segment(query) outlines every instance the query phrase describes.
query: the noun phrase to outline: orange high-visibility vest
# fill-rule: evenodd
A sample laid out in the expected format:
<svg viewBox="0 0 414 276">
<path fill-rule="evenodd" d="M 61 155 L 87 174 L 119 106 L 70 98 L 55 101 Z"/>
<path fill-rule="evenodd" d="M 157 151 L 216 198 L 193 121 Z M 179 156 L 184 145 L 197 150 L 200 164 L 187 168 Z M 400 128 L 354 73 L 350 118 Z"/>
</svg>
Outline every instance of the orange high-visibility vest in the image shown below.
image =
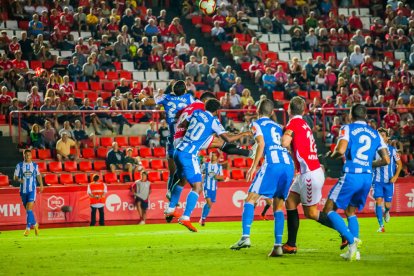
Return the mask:
<svg viewBox="0 0 414 276">
<path fill-rule="evenodd" d="M 91 183 L 90 186 L 91 194 L 94 196 L 101 196 L 104 194 L 104 190 L 105 186 L 104 183 L 98 182 L 96 183 Z M 90 197 L 90 204 L 93 205 L 91 204 L 105 203 L 105 197 L 98 198 L 92 197 Z"/>
</svg>

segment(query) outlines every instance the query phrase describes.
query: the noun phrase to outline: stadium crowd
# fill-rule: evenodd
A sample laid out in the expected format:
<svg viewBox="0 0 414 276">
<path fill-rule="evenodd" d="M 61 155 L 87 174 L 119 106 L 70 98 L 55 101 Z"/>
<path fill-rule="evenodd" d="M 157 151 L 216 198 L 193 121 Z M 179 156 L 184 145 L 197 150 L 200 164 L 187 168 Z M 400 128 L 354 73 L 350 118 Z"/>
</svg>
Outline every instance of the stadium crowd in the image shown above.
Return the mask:
<svg viewBox="0 0 414 276">
<path fill-rule="evenodd" d="M 170 18 L 167 10 L 163 10 L 157 15 L 141 1 L 64 1 L 26 0 L 2 5 L 2 20 L 18 20 L 21 31 L 13 33 L 7 28 L 1 31 L 0 46 L 2 53 L 0 64 L 1 111 L 4 115 L 16 110 L 39 111 L 58 111 L 53 113 L 23 115 L 20 121 L 21 127 L 28 132 L 33 148 L 54 148 L 61 130 L 66 128 L 77 142 L 106 131 L 122 134 L 125 124 L 132 128 L 133 120 L 117 110 L 134 110 L 159 108 L 154 106 L 146 107 L 141 103 L 139 94 L 152 97 L 157 90 L 152 80 L 142 83 L 132 79 L 131 73 L 106 91 L 98 89 L 98 96 L 90 99 L 81 93 L 97 82 L 107 82 L 111 72 L 121 72 L 120 65 L 126 61 L 134 63 L 131 69 L 158 72 L 168 71 L 169 80 L 185 79 L 187 89 L 196 95 L 206 91 L 215 92 L 224 109 L 247 109 L 243 114 L 230 118 L 222 117 L 229 128 L 233 119 L 243 122 L 243 129 L 256 117 L 255 110 L 258 104 L 252 97 L 255 93 L 244 87 L 242 78 L 253 78 L 261 94 L 260 99 L 273 98 L 275 91 L 282 93 L 275 101 L 283 102 L 305 91 L 307 96 L 313 91 L 320 91 L 317 97 L 307 98 L 309 105 L 308 120 L 317 130 L 323 120 L 331 131 L 330 138 L 335 139 L 339 126 L 347 122 L 347 111 L 331 108 L 348 108 L 354 103 L 363 103 L 368 107 L 382 107 L 379 121 L 375 110 L 370 113 L 371 118 L 391 130 L 402 154 L 413 152 L 414 75 L 409 71 L 414 68 L 414 12 L 407 1 L 389 1 L 385 5 L 380 1 L 348 1 L 313 0 L 307 1 L 218 1 L 218 10 L 213 17 L 202 16 L 202 23 L 210 25 L 212 38 L 221 45 L 230 44 L 229 52 L 236 63 L 236 67 L 221 63 L 218 58 L 205 56 L 204 49 L 184 30 L 179 17 Z M 268 50 L 263 37 L 269 34 L 279 34 L 290 46 L 277 53 Z M 339 8 L 368 7 L 374 17 L 368 27 L 364 25 L 359 15 L 354 11 L 347 15 L 339 13 Z M 87 125 L 93 126 L 94 132 L 82 130 L 78 110 L 110 110 L 110 113 L 93 113 L 85 117 Z M 147 132 L 149 146 L 158 143 L 165 146 L 166 128 L 156 133 L 152 130 Z M 16 98 L 23 91 L 29 92 L 24 104 Z M 249 23 L 254 18 L 258 19 L 259 30 L 254 30 Z M 282 59 L 281 53 L 291 51 L 290 60 Z M 14 125 L 19 125 L 16 113 L 11 120 Z M 305 60 L 300 53 L 310 53 Z M 397 58 L 396 52 L 402 53 L 403 58 Z M 61 109 L 74 113 L 58 113 Z M 324 96 L 324 91 L 332 91 L 328 96 Z M 87 81 L 86 88 L 78 86 Z M 51 127 L 56 134 L 49 134 Z M 119 129 L 114 127 L 112 123 L 119 125 Z M 247 146 L 250 141 L 242 141 Z M 339 53 L 345 53 L 340 59 Z"/>
</svg>

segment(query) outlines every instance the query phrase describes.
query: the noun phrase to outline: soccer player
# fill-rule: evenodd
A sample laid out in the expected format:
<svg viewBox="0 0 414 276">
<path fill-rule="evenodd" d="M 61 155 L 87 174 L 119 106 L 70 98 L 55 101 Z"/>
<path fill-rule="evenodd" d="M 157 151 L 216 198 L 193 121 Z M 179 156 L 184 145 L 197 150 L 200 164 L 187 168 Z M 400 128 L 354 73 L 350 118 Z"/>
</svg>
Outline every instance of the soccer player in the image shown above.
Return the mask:
<svg viewBox="0 0 414 276">
<path fill-rule="evenodd" d="M 298 205 L 302 204 L 305 216 L 329 227 L 330 222 L 326 215 L 318 210 L 317 205 L 322 197 L 322 188 L 324 183 L 325 177 L 318 158 L 316 144 L 311 128 L 302 117 L 305 111 L 305 101 L 301 98 L 296 96 L 291 99 L 288 110 L 290 118 L 282 138 L 282 146 L 287 148 L 291 147 L 293 158 L 295 162 L 295 166 L 299 173 L 295 178 L 290 191 L 286 202 L 288 234 L 288 241 L 283 246 L 283 253 L 296 254 L 297 250 L 296 240 L 299 227 Z"/>
<path fill-rule="evenodd" d="M 341 127 L 337 144 L 333 152 L 329 156 L 330 158 L 345 157 L 345 163 L 343 168 L 344 176 L 339 179 L 337 183 L 331 190 L 324 208 L 324 213 L 326 213 L 333 226 L 348 242 L 348 251 L 340 256 L 351 261 L 359 259 L 358 244 L 360 244 L 359 235 L 359 224 L 355 213 L 356 209 L 362 210 L 364 206 L 371 186 L 372 180 L 373 167 L 384 166 L 390 163 L 390 158 L 387 151 L 387 146 L 378 132 L 367 125 L 366 121 L 367 113 L 366 107 L 361 104 L 351 106 L 350 117 L 351 124 Z M 338 208 L 344 210 L 348 221 L 348 227 L 337 212 L 334 212 Z M 374 161 L 375 156 L 378 151 L 380 159 Z"/>
<path fill-rule="evenodd" d="M 43 190 L 43 186 L 42 177 L 39 171 L 37 163 L 32 162 L 32 155 L 31 150 L 27 149 L 23 153 L 24 157 L 24 161 L 17 164 L 14 175 L 14 180 L 20 182 L 20 194 L 22 201 L 23 205 L 26 210 L 26 229 L 24 232 L 24 236 L 28 236 L 30 232 L 31 227 L 33 227 L 37 236 L 39 233 L 39 225 L 36 221 L 33 211 L 34 206 L 36 198 L 36 187 L 38 182 L 40 186 L 39 191 L 40 194 Z"/>
<path fill-rule="evenodd" d="M 394 184 L 397 180 L 402 169 L 402 163 L 398 154 L 396 148 L 389 144 L 388 145 L 388 151 L 390 158 L 390 164 L 385 166 L 377 167 L 374 171 L 373 184 L 372 186 L 374 193 L 373 195 L 376 202 L 376 215 L 378 220 L 379 226 L 378 232 L 385 232 L 383 221 L 383 207 L 385 207 L 385 215 L 384 213 L 385 221 L 388 223 L 390 219 L 390 211 L 394 190 Z M 384 128 L 380 128 L 378 131 L 386 144 L 389 142 L 389 134 L 388 130 Z M 376 159 L 378 159 L 380 155 L 376 154 Z"/>
<path fill-rule="evenodd" d="M 247 197 L 245 200 L 242 217 L 242 237 L 238 242 L 231 246 L 231 249 L 237 250 L 251 246 L 250 235 L 251 226 L 254 218 L 254 203 L 262 196 L 269 198 L 273 198 L 274 226 L 274 233 L 275 241 L 273 249 L 269 254 L 269 257 L 283 256 L 282 240 L 284 225 L 284 217 L 283 208 L 294 174 L 294 169 L 293 162 L 289 153 L 286 148 L 281 146 L 281 137 L 283 133 L 282 127 L 269 118 L 273 112 L 274 106 L 273 102 L 267 99 L 260 102 L 257 112 L 259 119 L 252 124 L 252 129 L 257 145 L 256 154 L 253 162 L 246 176 L 246 181 L 251 181 L 261 158 L 264 154 L 265 161 L 256 175 L 249 189 Z"/>
<path fill-rule="evenodd" d="M 172 190 L 169 206 L 164 212 L 167 221 L 171 221 L 173 217 L 179 218 L 179 223 L 189 229 L 190 231 L 197 232 L 197 230 L 191 223 L 190 218 L 191 214 L 195 207 L 199 196 L 203 189 L 202 180 L 198 156 L 200 149 L 210 144 L 213 139 L 213 134 L 216 134 L 227 142 L 232 142 L 240 139 L 244 137 L 252 134 L 248 132 L 241 133 L 237 135 L 231 135 L 226 132 L 216 116 L 220 106 L 219 100 L 211 99 L 205 103 L 205 111 L 200 110 L 196 110 L 190 119 L 190 123 L 183 139 L 177 147 L 174 154 L 174 160 L 177 166 L 177 172 L 180 179 L 179 184 L 174 186 Z M 175 209 L 180 197 L 181 193 L 186 182 L 188 182 L 193 187 L 187 197 L 185 212 L 181 217 Z"/>
<path fill-rule="evenodd" d="M 218 152 L 210 152 L 210 162 L 204 163 L 201 168 L 202 173 L 204 176 L 204 195 L 206 202 L 203 208 L 202 215 L 200 221 L 200 226 L 205 226 L 205 221 L 211 209 L 212 205 L 216 202 L 217 184 L 218 181 L 224 181 L 223 170 L 222 165 L 218 163 Z"/>
</svg>

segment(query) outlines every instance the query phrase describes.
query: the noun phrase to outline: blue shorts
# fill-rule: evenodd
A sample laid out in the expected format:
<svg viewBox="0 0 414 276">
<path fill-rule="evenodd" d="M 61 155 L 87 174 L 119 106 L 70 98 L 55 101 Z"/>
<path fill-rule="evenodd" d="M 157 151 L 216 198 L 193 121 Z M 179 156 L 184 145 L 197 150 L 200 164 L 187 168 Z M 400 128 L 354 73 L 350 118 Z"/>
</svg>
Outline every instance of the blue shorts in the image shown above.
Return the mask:
<svg viewBox="0 0 414 276">
<path fill-rule="evenodd" d="M 216 198 L 217 190 L 205 189 L 204 190 L 204 196 L 207 200 L 208 197 L 211 201 L 211 202 L 215 203 L 216 202 Z"/>
<path fill-rule="evenodd" d="M 384 183 L 374 182 L 372 186 L 374 191 L 373 196 L 375 199 L 379 198 L 383 198 L 385 202 L 392 202 L 392 200 L 394 192 L 394 184 L 392 183 Z"/>
<path fill-rule="evenodd" d="M 373 176 L 369 173 L 354 174 L 350 173 L 345 173 L 345 175 L 339 179 L 335 186 L 331 190 L 328 197 L 330 199 L 335 203 L 338 208 L 344 210 L 351 206 L 358 208 L 358 210 L 362 210 L 364 208 L 366 200 L 370 190 Z"/>
<path fill-rule="evenodd" d="M 174 154 L 174 161 L 176 165 L 176 171 L 181 179 L 185 178 L 192 186 L 195 183 L 203 181 L 202 180 L 202 176 L 200 168 L 199 160 L 197 155 L 189 154 L 189 153 L 176 150 Z"/>
<path fill-rule="evenodd" d="M 274 198 L 276 197 L 284 200 L 287 198 L 288 194 L 294 175 L 294 169 L 293 165 L 281 164 L 270 164 L 264 163 L 261 167 L 259 171 L 256 175 L 248 191 L 255 193 L 268 198 Z"/>
<path fill-rule="evenodd" d="M 25 193 L 20 193 L 20 194 L 24 207 L 28 204 L 26 203 L 34 202 L 36 198 L 36 190 L 33 191 Z"/>
</svg>

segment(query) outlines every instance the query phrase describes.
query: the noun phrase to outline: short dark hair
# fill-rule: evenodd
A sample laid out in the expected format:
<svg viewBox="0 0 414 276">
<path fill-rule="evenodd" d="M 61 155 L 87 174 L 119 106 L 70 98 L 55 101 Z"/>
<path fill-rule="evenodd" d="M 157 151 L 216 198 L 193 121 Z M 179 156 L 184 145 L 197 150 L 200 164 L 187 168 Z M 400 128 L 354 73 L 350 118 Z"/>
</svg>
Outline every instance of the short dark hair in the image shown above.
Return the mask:
<svg viewBox="0 0 414 276">
<path fill-rule="evenodd" d="M 210 99 L 205 103 L 205 107 L 206 111 L 208 111 L 212 113 L 213 113 L 220 109 L 221 106 L 219 101 L 216 99 Z"/>
<path fill-rule="evenodd" d="M 380 127 L 377 131 L 380 133 L 385 133 L 388 138 L 390 135 L 389 130 L 383 127 Z"/>
<path fill-rule="evenodd" d="M 99 175 L 95 174 L 92 176 L 92 180 L 95 182 L 97 182 L 99 179 Z"/>
<path fill-rule="evenodd" d="M 142 171 L 141 173 L 141 177 L 143 175 L 148 176 L 148 173 L 146 171 Z"/>
<path fill-rule="evenodd" d="M 267 99 L 263 99 L 265 100 L 261 100 L 258 107 L 258 113 L 261 115 L 270 116 L 272 113 L 274 108 L 274 104 L 271 100 Z"/>
<path fill-rule="evenodd" d="M 365 106 L 361 104 L 356 104 L 351 107 L 351 111 L 352 119 L 356 121 L 357 120 L 366 120 L 367 114 L 367 110 Z"/>
<path fill-rule="evenodd" d="M 203 100 L 203 102 L 208 100 L 209 99 L 214 99 L 215 97 L 215 95 L 213 93 L 209 92 L 205 92 L 201 95 L 200 99 L 202 102 Z"/>
<path fill-rule="evenodd" d="M 31 153 L 33 152 L 29 149 L 25 149 L 23 152 L 23 156 L 24 155 L 27 153 Z"/>
<path fill-rule="evenodd" d="M 180 80 L 176 82 L 175 82 L 172 88 L 172 92 L 173 91 L 175 95 L 180 96 L 184 94 L 185 94 L 186 90 L 186 86 L 184 81 Z"/>
<path fill-rule="evenodd" d="M 302 97 L 296 96 L 290 100 L 289 106 L 291 114 L 292 115 L 302 115 L 305 109 L 305 102 Z"/>
</svg>

